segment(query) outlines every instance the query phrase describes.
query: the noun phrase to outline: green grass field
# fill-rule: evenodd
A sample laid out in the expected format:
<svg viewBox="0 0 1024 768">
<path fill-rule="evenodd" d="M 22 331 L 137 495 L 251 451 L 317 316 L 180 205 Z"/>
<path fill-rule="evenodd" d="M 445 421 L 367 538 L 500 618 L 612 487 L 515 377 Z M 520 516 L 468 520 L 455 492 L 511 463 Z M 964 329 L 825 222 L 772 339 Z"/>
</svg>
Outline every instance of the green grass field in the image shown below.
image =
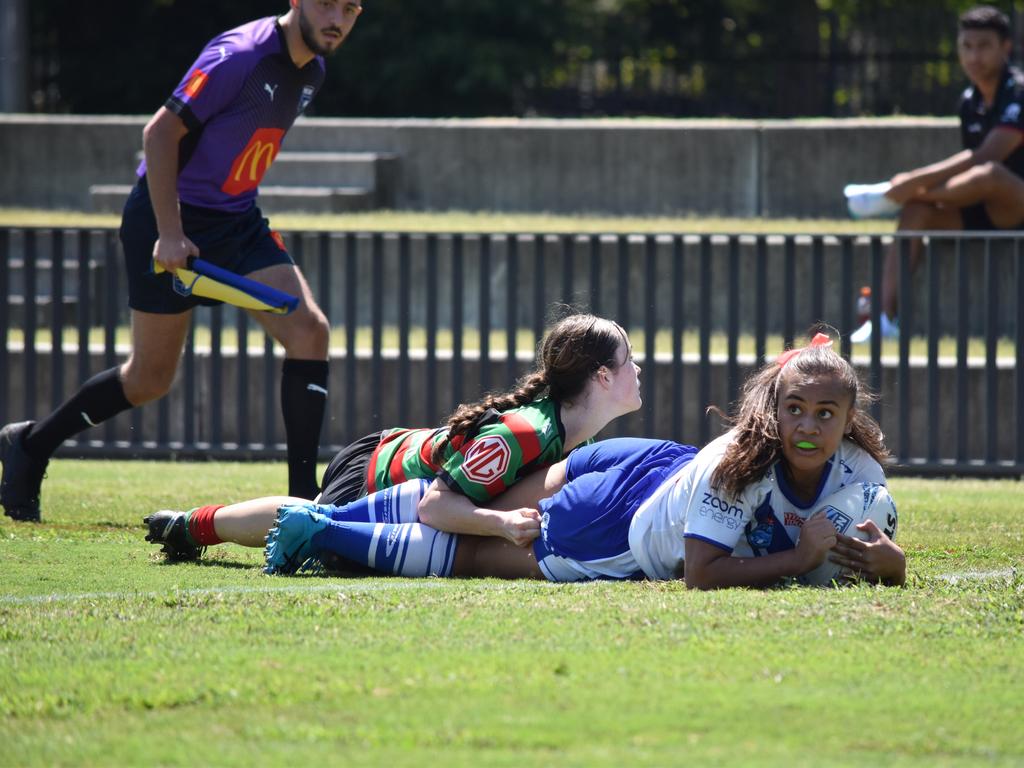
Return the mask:
<svg viewBox="0 0 1024 768">
<path fill-rule="evenodd" d="M 276 493 L 285 485 L 284 465 L 55 461 L 50 466 L 42 525 L 0 522 L 0 765 L 615 765 L 1020 765 L 1024 760 L 1024 586 L 1020 482 L 893 480 L 910 574 L 908 588 L 689 592 L 680 584 L 620 583 L 562 585 L 522 582 L 266 577 L 259 570 L 260 552 L 231 546 L 212 548 L 200 564 L 167 565 L 144 540 L 140 519 L 148 511 Z"/>
<path fill-rule="evenodd" d="M 590 233 L 685 233 L 846 234 L 889 233 L 895 229 L 892 220 L 772 219 L 690 216 L 663 217 L 613 216 L 591 214 L 569 215 L 475 211 L 420 212 L 380 210 L 339 214 L 318 214 L 275 213 L 268 210 L 275 227 L 280 230 L 331 231 L 445 232 Z M 67 210 L 0 208 L 0 226 L 23 227 L 118 227 L 120 215 Z"/>
</svg>

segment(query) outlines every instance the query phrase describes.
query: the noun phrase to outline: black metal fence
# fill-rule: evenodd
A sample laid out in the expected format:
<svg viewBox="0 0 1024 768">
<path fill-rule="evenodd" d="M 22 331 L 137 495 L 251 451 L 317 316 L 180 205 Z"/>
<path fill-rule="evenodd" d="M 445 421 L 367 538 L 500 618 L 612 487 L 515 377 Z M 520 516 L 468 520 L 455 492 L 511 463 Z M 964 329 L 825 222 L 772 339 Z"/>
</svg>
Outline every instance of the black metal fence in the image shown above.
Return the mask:
<svg viewBox="0 0 1024 768">
<path fill-rule="evenodd" d="M 885 235 L 664 235 L 318 233 L 294 232 L 285 236 L 333 327 L 329 417 L 323 433 L 323 457 L 361 434 L 386 426 L 436 424 L 460 402 L 508 385 L 530 367 L 536 342 L 560 304 L 614 318 L 630 332 L 642 370 L 644 409 L 611 425 L 612 434 L 642 434 L 702 444 L 724 429 L 705 409 L 733 403 L 747 373 L 824 322 L 841 333 L 841 353 L 850 355 L 880 399 L 873 407 L 899 464 L 916 472 L 1024 475 L 1024 257 L 1018 237 L 994 233 L 981 237 L 937 232 L 926 238 L 925 266 L 911 279 L 908 238 Z M 0 422 L 44 416 L 94 373 L 117 364 L 127 355 L 129 315 L 117 231 L 0 228 L 0 397 Z M 277 390 L 282 352 L 244 312 L 227 306 L 196 310 L 177 382 L 168 398 L 122 415 L 68 443 L 62 455 L 278 457 L 284 450 Z M 884 252 L 895 246 L 901 263 L 900 338 L 853 345 L 849 334 L 858 325 L 856 298 L 862 284 L 880 296 Z M 879 307 L 875 301 L 870 312 L 877 328 Z"/>
</svg>

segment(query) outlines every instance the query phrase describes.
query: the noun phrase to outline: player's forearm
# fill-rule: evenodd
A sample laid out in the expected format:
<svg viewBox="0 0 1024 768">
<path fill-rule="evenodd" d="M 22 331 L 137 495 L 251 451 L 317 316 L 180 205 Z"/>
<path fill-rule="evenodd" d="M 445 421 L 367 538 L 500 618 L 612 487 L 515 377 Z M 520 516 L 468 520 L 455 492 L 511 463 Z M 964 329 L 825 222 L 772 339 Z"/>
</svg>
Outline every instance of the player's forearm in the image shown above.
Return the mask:
<svg viewBox="0 0 1024 768">
<path fill-rule="evenodd" d="M 155 119 L 145 127 L 143 145 L 146 164 L 146 174 L 149 194 L 157 223 L 157 229 L 161 236 L 180 235 L 182 231 L 182 226 L 177 193 L 177 181 L 180 137 L 163 122 Z"/>
<path fill-rule="evenodd" d="M 798 576 L 810 570 L 806 565 L 800 552 L 795 549 L 758 557 L 742 558 L 725 555 L 701 564 L 691 563 L 688 557 L 684 570 L 684 577 L 688 587 L 702 590 L 735 587 L 767 587 L 786 577 Z"/>
<path fill-rule="evenodd" d="M 976 158 L 976 153 L 969 150 L 963 150 L 955 155 L 933 164 L 893 176 L 892 183 L 894 188 L 891 196 L 904 198 L 908 199 L 921 190 L 927 190 L 966 170 L 982 160 Z"/>
<path fill-rule="evenodd" d="M 445 532 L 483 536 L 501 536 L 503 532 L 503 516 L 498 512 L 476 506 L 468 497 L 441 487 L 435 482 L 419 502 L 418 511 L 420 522 Z"/>
<path fill-rule="evenodd" d="M 496 510 L 510 511 L 525 508 L 539 509 L 539 502 L 556 494 L 566 483 L 566 460 L 530 473 L 499 495 L 487 502 L 487 507 Z"/>
</svg>

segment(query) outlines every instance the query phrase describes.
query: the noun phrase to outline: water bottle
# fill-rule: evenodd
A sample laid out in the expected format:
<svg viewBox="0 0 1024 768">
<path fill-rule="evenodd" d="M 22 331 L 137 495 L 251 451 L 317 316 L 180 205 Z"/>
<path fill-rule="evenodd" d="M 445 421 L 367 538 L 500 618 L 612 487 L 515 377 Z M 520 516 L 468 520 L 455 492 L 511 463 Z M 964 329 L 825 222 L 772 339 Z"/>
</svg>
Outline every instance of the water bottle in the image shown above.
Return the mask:
<svg viewBox="0 0 1024 768">
<path fill-rule="evenodd" d="M 857 299 L 856 306 L 857 315 L 859 324 L 863 324 L 870 319 L 871 307 L 871 290 L 870 286 L 862 286 L 860 289 L 860 294 Z"/>
</svg>

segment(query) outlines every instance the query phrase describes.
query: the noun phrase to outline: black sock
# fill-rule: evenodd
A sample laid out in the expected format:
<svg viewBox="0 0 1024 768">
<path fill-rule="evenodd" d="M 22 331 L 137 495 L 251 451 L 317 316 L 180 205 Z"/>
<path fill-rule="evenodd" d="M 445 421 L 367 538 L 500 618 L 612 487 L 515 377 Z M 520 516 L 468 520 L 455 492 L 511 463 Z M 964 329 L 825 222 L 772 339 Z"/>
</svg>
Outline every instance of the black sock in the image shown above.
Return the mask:
<svg viewBox="0 0 1024 768">
<path fill-rule="evenodd" d="M 36 423 L 24 439 L 24 448 L 31 455 L 39 459 L 48 459 L 65 440 L 91 426 L 95 426 L 123 411 L 130 409 L 133 405 L 127 400 L 119 375 L 119 368 L 115 367 L 97 374 L 82 385 L 76 393 L 48 417 Z"/>
<path fill-rule="evenodd" d="M 326 408 L 328 361 L 285 359 L 283 364 L 281 388 L 281 404 L 286 433 L 288 460 L 289 495 L 311 499 L 319 492 L 316 477 L 316 467 L 321 429 Z"/>
</svg>

